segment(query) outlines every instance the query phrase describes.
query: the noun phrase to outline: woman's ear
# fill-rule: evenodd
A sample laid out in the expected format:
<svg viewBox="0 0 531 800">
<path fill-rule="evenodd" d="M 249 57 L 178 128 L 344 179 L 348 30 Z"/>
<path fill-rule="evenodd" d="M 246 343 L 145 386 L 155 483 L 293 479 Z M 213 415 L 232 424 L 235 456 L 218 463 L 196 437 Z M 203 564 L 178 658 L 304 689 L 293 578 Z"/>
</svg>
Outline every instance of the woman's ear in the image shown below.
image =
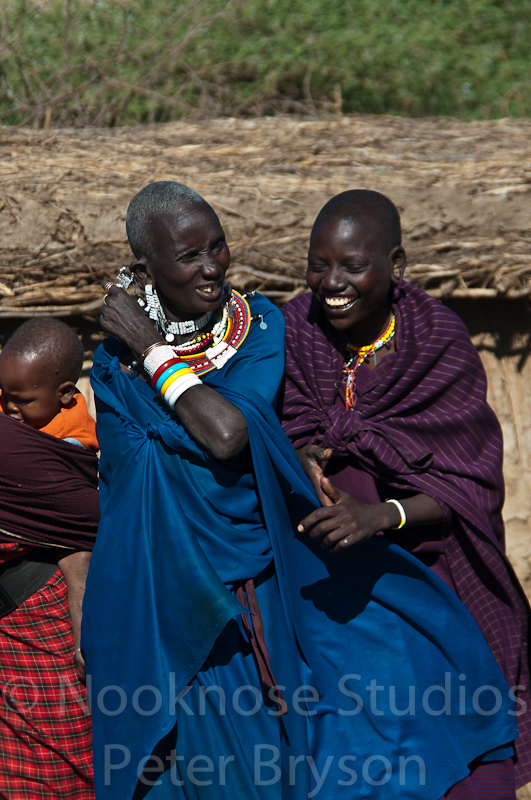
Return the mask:
<svg viewBox="0 0 531 800">
<path fill-rule="evenodd" d="M 76 387 L 74 382 L 70 381 L 66 381 L 58 386 L 59 399 L 61 406 L 68 406 L 72 400 L 76 391 Z"/>
<path fill-rule="evenodd" d="M 134 279 L 141 289 L 144 289 L 146 284 L 151 282 L 151 280 L 146 262 L 145 257 L 141 257 L 140 259 L 132 261 L 129 265 L 129 268 Z"/>
<path fill-rule="evenodd" d="M 397 246 L 390 252 L 390 259 L 392 266 L 392 281 L 397 285 L 403 278 L 403 277 L 407 262 L 407 256 L 403 246 Z"/>
</svg>

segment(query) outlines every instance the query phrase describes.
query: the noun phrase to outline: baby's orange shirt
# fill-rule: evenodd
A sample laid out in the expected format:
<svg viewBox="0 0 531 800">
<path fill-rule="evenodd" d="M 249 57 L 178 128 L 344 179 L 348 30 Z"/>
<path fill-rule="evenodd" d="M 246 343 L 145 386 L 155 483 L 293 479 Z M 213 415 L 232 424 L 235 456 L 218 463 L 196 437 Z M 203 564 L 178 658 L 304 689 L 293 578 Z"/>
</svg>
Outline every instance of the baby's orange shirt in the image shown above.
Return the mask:
<svg viewBox="0 0 531 800">
<path fill-rule="evenodd" d="M 62 440 L 69 439 L 74 439 L 91 452 L 96 452 L 99 448 L 96 433 L 96 427 L 94 419 L 89 413 L 84 396 L 78 392 L 67 407 L 63 407 L 57 415 L 44 427 L 39 430 Z"/>
<path fill-rule="evenodd" d="M 96 426 L 93 417 L 89 414 L 85 398 L 80 392 L 76 392 L 70 404 L 62 408 L 50 422 L 40 430 L 50 435 L 63 440 L 68 439 L 74 439 L 90 452 L 97 452 L 99 448 L 96 432 Z M 4 412 L 0 404 L 0 412 Z"/>
</svg>

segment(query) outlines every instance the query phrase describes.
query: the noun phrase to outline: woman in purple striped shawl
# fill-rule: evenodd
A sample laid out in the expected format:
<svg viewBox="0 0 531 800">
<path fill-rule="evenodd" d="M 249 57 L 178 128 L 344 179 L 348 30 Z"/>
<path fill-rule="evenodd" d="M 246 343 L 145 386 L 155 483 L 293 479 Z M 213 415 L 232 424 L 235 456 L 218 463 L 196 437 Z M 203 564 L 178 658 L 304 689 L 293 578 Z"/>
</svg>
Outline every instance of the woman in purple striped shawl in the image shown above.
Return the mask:
<svg viewBox="0 0 531 800">
<path fill-rule="evenodd" d="M 311 292 L 296 298 L 285 305 L 287 356 L 284 425 L 323 504 L 298 526 L 342 558 L 342 552 L 373 535 L 384 535 L 414 554 L 454 590 L 475 618 L 511 687 L 516 687 L 519 732 L 515 759 L 479 766 L 445 795 L 453 800 L 511 800 L 517 787 L 531 780 L 531 709 L 529 705 L 529 659 L 527 645 L 529 606 L 505 553 L 501 512 L 504 496 L 501 431 L 495 415 L 486 402 L 486 376 L 463 322 L 449 309 L 402 279 L 406 263 L 397 209 L 389 199 L 374 191 L 354 190 L 337 195 L 324 206 L 313 225 L 309 246 L 307 280 Z"/>
</svg>

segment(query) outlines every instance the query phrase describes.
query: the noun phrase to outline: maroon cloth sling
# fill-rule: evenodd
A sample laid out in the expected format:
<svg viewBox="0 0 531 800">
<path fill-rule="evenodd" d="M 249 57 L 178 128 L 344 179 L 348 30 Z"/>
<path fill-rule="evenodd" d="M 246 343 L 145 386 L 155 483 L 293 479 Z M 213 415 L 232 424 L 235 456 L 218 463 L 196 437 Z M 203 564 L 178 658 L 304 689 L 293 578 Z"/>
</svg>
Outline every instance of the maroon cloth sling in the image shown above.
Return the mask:
<svg viewBox="0 0 531 800">
<path fill-rule="evenodd" d="M 98 483 L 97 475 L 98 465 L 97 457 L 81 448 L 33 428 L 0 413 L 0 542 L 17 542 L 24 545 L 59 546 L 75 549 L 92 550 L 95 540 L 99 518 Z"/>
<path fill-rule="evenodd" d="M 388 355 L 365 384 L 352 411 L 336 402 L 345 358 L 347 339 L 328 323 L 321 308 L 309 293 L 285 304 L 287 362 L 283 426 L 297 448 L 311 441 L 333 449 L 335 456 L 351 457 L 353 464 L 394 490 L 426 493 L 437 500 L 445 512 L 442 533 L 444 551 L 456 591 L 478 623 L 511 687 L 526 686 L 516 694 L 527 704 L 527 713 L 518 715 L 517 784 L 521 785 L 531 779 L 531 714 L 528 641 L 530 611 L 525 595 L 505 554 L 503 523 L 501 513 L 504 497 L 501 431 L 496 416 L 486 401 L 486 375 L 463 322 L 453 312 L 417 288 L 403 281 L 393 292 L 392 303 L 397 322 L 397 352 Z"/>
</svg>

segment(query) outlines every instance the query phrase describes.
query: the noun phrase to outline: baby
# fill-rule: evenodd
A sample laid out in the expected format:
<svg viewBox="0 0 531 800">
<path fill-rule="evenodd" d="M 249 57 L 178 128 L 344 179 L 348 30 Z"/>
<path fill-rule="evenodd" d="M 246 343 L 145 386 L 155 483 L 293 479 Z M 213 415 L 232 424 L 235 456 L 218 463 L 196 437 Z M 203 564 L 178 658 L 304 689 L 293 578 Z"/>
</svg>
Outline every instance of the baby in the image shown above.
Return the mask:
<svg viewBox="0 0 531 800">
<path fill-rule="evenodd" d="M 0 410 L 5 414 L 33 428 L 94 453 L 98 450 L 95 422 L 88 412 L 85 400 L 76 388 L 83 364 L 83 347 L 74 330 L 64 323 L 53 318 L 34 318 L 22 324 L 10 338 L 0 353 Z M 63 550 L 57 550 L 58 564 L 67 584 L 70 615 L 74 636 L 75 657 L 80 677 L 84 674 L 83 660 L 79 649 L 80 637 L 81 610 L 86 576 L 90 560 L 90 552 L 85 550 Z"/>
<path fill-rule="evenodd" d="M 80 376 L 83 362 L 83 346 L 72 328 L 60 321 L 52 318 L 36 318 L 23 323 L 10 338 L 0 354 L 0 402 L 3 413 L 30 426 L 83 447 L 92 452 L 98 451 L 94 420 L 88 412 L 84 398 L 75 387 Z"/>
</svg>

